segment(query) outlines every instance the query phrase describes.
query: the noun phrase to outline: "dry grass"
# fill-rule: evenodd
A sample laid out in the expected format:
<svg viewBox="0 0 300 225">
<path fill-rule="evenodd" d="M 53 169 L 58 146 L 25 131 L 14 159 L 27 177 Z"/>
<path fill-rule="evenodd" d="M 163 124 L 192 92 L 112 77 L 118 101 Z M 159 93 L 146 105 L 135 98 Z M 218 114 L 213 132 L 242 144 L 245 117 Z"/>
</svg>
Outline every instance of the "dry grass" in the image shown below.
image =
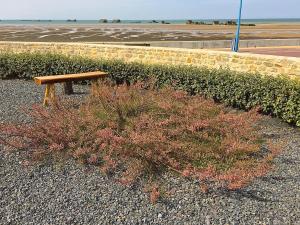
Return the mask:
<svg viewBox="0 0 300 225">
<path fill-rule="evenodd" d="M 123 171 L 120 182 L 126 185 L 130 185 L 140 177 L 152 178 L 164 171 L 170 170 L 182 176 L 201 180 L 201 188 L 205 193 L 212 184 L 230 189 L 238 189 L 243 187 L 256 177 L 265 175 L 271 168 L 271 162 L 273 158 L 279 151 L 278 147 L 265 143 L 253 126 L 261 118 L 256 111 L 244 112 L 236 112 L 212 101 L 205 99 L 200 96 L 189 96 L 185 92 L 175 91 L 168 87 L 158 90 L 140 83 L 130 87 L 125 85 L 117 87 L 105 84 L 100 84 L 88 101 L 78 107 L 64 103 L 49 109 L 34 105 L 31 115 L 33 120 L 32 124 L 1 124 L 0 142 L 26 152 L 29 157 L 34 160 L 53 159 L 59 160 L 73 158 L 80 162 L 97 166 L 105 173 L 111 173 L 117 170 Z M 159 196 L 158 186 L 153 186 L 151 193 L 151 200 L 155 201 Z M 263 149 L 262 145 L 268 148 Z"/>
</svg>

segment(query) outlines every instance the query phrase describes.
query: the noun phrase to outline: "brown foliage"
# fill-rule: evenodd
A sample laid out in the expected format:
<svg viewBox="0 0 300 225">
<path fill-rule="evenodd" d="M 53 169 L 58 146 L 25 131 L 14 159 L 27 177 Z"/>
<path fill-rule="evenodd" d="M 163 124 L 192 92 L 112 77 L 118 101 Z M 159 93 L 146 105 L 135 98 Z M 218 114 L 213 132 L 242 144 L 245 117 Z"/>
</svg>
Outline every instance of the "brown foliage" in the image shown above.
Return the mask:
<svg viewBox="0 0 300 225">
<path fill-rule="evenodd" d="M 215 103 L 200 96 L 190 96 L 181 91 L 175 91 L 168 87 L 158 90 L 143 87 L 143 83 L 130 86 L 115 86 L 103 84 L 99 84 L 94 93 L 86 102 L 79 107 L 75 107 L 71 104 L 64 103 L 49 109 L 38 106 L 34 106 L 31 111 L 33 122 L 29 124 L 1 124 L 0 142 L 24 150 L 31 158 L 36 159 L 55 158 L 53 159 L 73 158 L 81 162 L 99 166 L 103 172 L 112 172 L 117 168 L 122 168 L 123 173 L 121 183 L 128 185 L 143 175 L 154 176 L 167 169 L 175 172 L 185 177 L 191 177 L 202 181 L 201 191 L 207 192 L 209 185 L 213 181 L 220 186 L 235 189 L 243 187 L 256 177 L 263 176 L 270 168 L 270 158 L 279 151 L 273 146 L 269 144 L 270 150 L 266 155 L 260 156 L 262 142 L 253 125 L 261 118 L 256 111 L 244 112 L 234 112 L 220 104 Z M 151 192 L 151 201 L 157 200 L 159 196 L 158 188 L 154 187 Z"/>
<path fill-rule="evenodd" d="M 158 200 L 161 194 L 157 185 L 153 185 L 152 188 L 151 192 L 150 193 L 150 202 L 152 203 L 156 203 Z"/>
</svg>

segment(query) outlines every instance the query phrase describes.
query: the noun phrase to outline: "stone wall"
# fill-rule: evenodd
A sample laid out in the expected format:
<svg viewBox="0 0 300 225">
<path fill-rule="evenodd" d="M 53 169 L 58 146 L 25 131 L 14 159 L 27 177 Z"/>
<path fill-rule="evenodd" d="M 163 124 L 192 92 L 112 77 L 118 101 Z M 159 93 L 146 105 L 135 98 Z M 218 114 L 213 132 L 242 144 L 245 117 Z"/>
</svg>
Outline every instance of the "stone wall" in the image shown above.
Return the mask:
<svg viewBox="0 0 300 225">
<path fill-rule="evenodd" d="M 129 42 L 108 42 L 96 43 L 99 44 L 105 44 L 137 46 L 141 46 L 162 47 L 178 48 L 197 49 L 209 49 L 226 48 L 230 49 L 232 40 L 202 40 L 200 41 L 163 41 Z M 244 40 L 240 40 L 239 45 L 240 48 L 246 48 L 267 47 L 278 47 L 283 46 L 285 47 L 290 46 L 295 47 L 300 46 L 300 38 L 298 39 L 260 39 Z"/>
<path fill-rule="evenodd" d="M 296 77 L 300 77 L 300 58 L 260 55 L 244 53 L 239 53 L 194 49 L 160 48 L 162 47 L 148 47 L 103 45 L 97 44 L 69 43 L 41 43 L 19 42 L 0 42 L 0 52 L 11 52 L 20 53 L 24 52 L 59 53 L 72 56 L 77 55 L 93 58 L 118 59 L 124 60 L 130 62 L 139 62 L 157 64 L 189 65 L 200 66 L 205 66 L 211 68 L 229 68 L 229 69 L 241 72 L 250 72 L 271 75 L 276 75 L 283 74 L 294 78 Z"/>
</svg>

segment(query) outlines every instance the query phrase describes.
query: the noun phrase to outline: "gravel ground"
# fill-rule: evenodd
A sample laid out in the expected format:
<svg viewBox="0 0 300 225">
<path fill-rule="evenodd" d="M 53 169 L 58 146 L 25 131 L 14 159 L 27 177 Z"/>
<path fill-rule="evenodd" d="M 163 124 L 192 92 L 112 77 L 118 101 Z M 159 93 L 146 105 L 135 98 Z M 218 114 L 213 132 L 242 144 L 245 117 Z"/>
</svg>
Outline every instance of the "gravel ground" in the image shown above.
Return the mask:
<svg viewBox="0 0 300 225">
<path fill-rule="evenodd" d="M 85 167 L 70 161 L 65 165 L 39 165 L 28 167 L 23 166 L 21 156 L 17 154 L 6 154 L 0 145 L 0 225 L 13 224 L 117 224 L 268 224 L 300 224 L 300 132 L 275 119 L 267 119 L 262 128 L 264 135 L 272 139 L 288 140 L 288 145 L 283 153 L 276 160 L 276 169 L 265 177 L 255 180 L 249 187 L 237 192 L 214 192 L 206 194 L 201 193 L 197 183 L 167 174 L 163 178 L 170 189 L 176 187 L 175 191 L 167 198 L 161 200 L 155 205 L 149 204 L 148 196 L 144 192 L 141 187 L 129 188 L 120 185 L 100 174 L 97 169 Z M 35 86 L 33 82 L 15 80 L 5 81 L 0 81 L 0 121 L 26 121 L 26 116 L 18 109 L 23 105 L 28 105 L 42 102 L 43 88 Z M 82 93 L 87 93 L 87 87 L 76 85 L 75 89 Z M 81 99 L 84 95 L 81 94 L 74 96 Z"/>
</svg>

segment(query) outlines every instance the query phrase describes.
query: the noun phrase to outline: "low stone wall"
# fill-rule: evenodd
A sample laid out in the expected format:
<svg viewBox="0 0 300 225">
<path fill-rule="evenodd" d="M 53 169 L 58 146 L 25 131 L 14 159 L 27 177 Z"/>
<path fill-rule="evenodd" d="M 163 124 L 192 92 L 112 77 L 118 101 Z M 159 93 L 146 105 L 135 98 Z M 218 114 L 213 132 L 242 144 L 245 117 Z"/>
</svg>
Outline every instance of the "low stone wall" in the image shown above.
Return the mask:
<svg viewBox="0 0 300 225">
<path fill-rule="evenodd" d="M 59 53 L 71 56 L 78 55 L 93 58 L 118 59 L 130 62 L 138 62 L 156 64 L 190 65 L 213 68 L 229 68 L 229 69 L 241 72 L 249 72 L 270 75 L 278 75 L 283 74 L 292 77 L 300 77 L 300 58 L 260 55 L 244 53 L 239 53 L 194 49 L 182 49 L 172 48 L 150 47 L 123 46 L 75 43 L 41 43 L 19 42 L 0 42 L 0 52 L 13 52 L 17 53 L 28 52 L 32 53 L 36 52 L 47 53 L 45 52 Z"/>
<path fill-rule="evenodd" d="M 179 48 L 198 49 L 206 49 L 227 48 L 231 48 L 232 40 L 204 40 L 202 41 L 166 41 L 132 42 L 107 42 L 109 43 L 102 42 L 97 44 L 105 44 L 137 46 L 141 46 L 162 47 Z M 252 40 L 240 40 L 239 45 L 240 48 L 248 48 L 265 47 L 294 46 L 300 46 L 300 39 L 254 39 Z"/>
</svg>

